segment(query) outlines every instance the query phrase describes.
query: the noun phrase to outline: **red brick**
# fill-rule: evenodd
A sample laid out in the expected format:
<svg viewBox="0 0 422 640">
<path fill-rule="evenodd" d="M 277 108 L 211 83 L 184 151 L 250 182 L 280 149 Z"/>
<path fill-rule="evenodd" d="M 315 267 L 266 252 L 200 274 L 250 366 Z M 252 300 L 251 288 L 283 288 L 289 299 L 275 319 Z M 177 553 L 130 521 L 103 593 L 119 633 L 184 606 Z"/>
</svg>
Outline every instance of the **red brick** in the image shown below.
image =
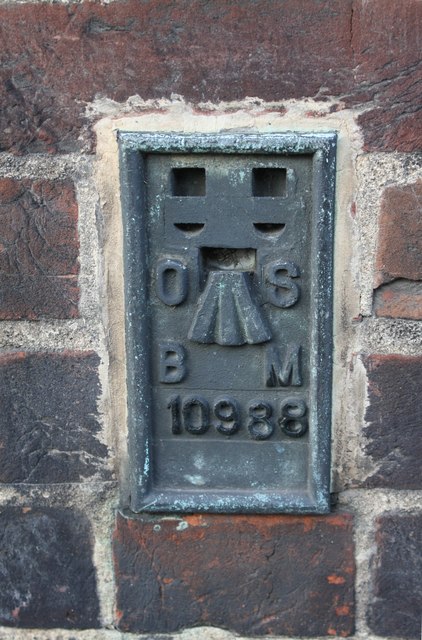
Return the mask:
<svg viewBox="0 0 422 640">
<path fill-rule="evenodd" d="M 178 631 L 186 627 L 209 625 L 225 628 L 245 635 L 302 635 L 307 636 L 330 635 L 346 636 L 354 632 L 354 580 L 353 531 L 351 517 L 344 514 L 317 517 L 196 515 L 174 518 L 123 515 L 118 513 L 114 544 L 117 591 L 118 627 L 124 631 L 154 633 Z"/>
<path fill-rule="evenodd" d="M 51 182 L 47 180 L 22 180 L 3 178 L 0 182 L 0 212 L 1 220 L 0 243 L 0 320 L 11 319 L 69 318 L 77 317 L 79 293 L 77 281 L 79 244 L 77 228 L 78 210 L 73 184 L 68 180 Z"/>
<path fill-rule="evenodd" d="M 3 65 L 3 96 L 4 110 L 0 130 L 3 134 L 0 147 L 34 151 L 47 149 L 65 151 L 78 148 L 85 103 L 93 100 L 97 93 L 119 101 L 137 93 L 143 98 L 169 97 L 174 91 L 193 101 L 237 99 L 247 96 L 281 100 L 309 95 L 338 95 L 353 84 L 349 28 L 351 0 L 332 0 L 328 5 L 317 0 L 287 0 L 283 2 L 244 0 L 231 3 L 221 0 L 210 3 L 199 0 L 171 0 L 144 2 L 126 0 L 111 5 L 88 2 L 70 5 L 39 5 L 1 6 L 0 13 L 1 61 Z"/>
<path fill-rule="evenodd" d="M 419 400 L 422 396 L 422 356 L 380 355 L 372 355 L 364 358 L 364 363 L 367 371 L 369 403 L 365 418 L 367 425 L 363 431 L 367 441 L 365 451 L 376 465 L 377 469 L 368 479 L 365 484 L 371 487 L 382 487 L 398 489 L 422 489 L 422 476 L 420 472 L 420 462 L 422 458 L 422 404 Z"/>
<path fill-rule="evenodd" d="M 422 320 L 422 282 L 412 282 L 408 280 L 399 279 L 381 286 L 374 293 L 374 309 L 376 317 L 402 318 L 405 319 L 418 320 Z"/>
<path fill-rule="evenodd" d="M 393 150 L 405 152 L 418 151 L 422 148 L 422 124 L 420 116 L 420 99 L 422 88 L 422 62 L 420 52 L 421 27 L 422 21 L 422 3 L 418 0 L 407 0 L 401 3 L 394 0 L 362 0 L 353 3 L 352 28 L 351 44 L 355 55 L 355 82 L 352 96 L 345 97 L 348 104 L 367 104 L 369 108 L 357 120 L 364 130 L 365 148 L 370 151 Z"/>
<path fill-rule="evenodd" d="M 398 278 L 413 280 L 422 280 L 422 180 L 415 183 L 402 186 L 392 186 L 385 189 L 382 197 L 379 224 L 379 232 L 376 262 L 375 287 L 379 286 Z"/>
<path fill-rule="evenodd" d="M 121 101 L 136 93 L 145 99 L 167 97 L 176 92 L 194 103 L 205 101 L 237 100 L 250 96 L 275 101 L 309 97 L 322 100 L 333 97 L 341 106 L 366 107 L 360 118 L 367 150 L 415 151 L 421 149 L 422 127 L 418 114 L 421 76 L 420 51 L 420 29 L 422 6 L 419 0 L 398 3 L 394 0 L 333 0 L 235 1 L 171 0 L 143 2 L 124 0 L 106 4 L 85 2 L 66 5 L 54 4 L 0 5 L 0 79 L 0 149 L 21 152 L 57 151 L 64 152 L 90 147 L 91 142 L 84 108 L 98 95 Z"/>
<path fill-rule="evenodd" d="M 0 414 L 0 483 L 28 483 L 32 484 L 82 482 L 92 480 L 110 480 L 110 472 L 107 467 L 108 449 L 99 439 L 100 427 L 97 405 L 100 388 L 98 373 L 99 357 L 93 352 L 63 352 L 59 353 L 13 353 L 0 356 L 0 398 L 2 410 Z"/>
<path fill-rule="evenodd" d="M 422 319 L 422 260 L 422 181 L 402 186 L 396 185 L 386 188 L 383 192 L 379 222 L 379 233 L 375 269 L 374 311 L 376 316 L 389 317 L 393 318 Z"/>
<path fill-rule="evenodd" d="M 374 633 L 381 636 L 420 639 L 421 625 L 422 581 L 422 514 L 389 514 L 378 518 L 376 538 L 377 550 L 372 565 L 374 569 L 372 597 L 368 612 L 368 623 Z"/>
</svg>

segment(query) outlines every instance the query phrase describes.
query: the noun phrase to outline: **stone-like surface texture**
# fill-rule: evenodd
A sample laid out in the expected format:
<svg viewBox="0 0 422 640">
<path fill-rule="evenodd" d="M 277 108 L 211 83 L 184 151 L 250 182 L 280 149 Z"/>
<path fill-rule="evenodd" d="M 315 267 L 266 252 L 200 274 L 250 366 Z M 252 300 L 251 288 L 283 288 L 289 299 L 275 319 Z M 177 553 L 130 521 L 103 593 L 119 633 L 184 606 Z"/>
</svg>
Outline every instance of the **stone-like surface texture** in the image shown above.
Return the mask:
<svg viewBox="0 0 422 640">
<path fill-rule="evenodd" d="M 332 0 L 328 3 L 320 0 L 268 0 L 216 1 L 190 0 L 151 2 L 124 1 L 110 3 L 0 5 L 0 12 L 0 103 L 0 149 L 18 152 L 58 151 L 65 152 L 89 147 L 90 141 L 84 107 L 98 95 L 122 102 L 135 93 L 144 99 L 168 97 L 177 92 L 192 102 L 232 100 L 255 96 L 271 102 L 310 97 L 321 100 L 333 97 L 338 103 L 337 107 L 367 107 L 358 120 L 364 129 L 366 149 L 413 151 L 421 147 L 422 126 L 417 114 L 420 93 L 421 71 L 419 24 L 422 16 L 422 4 L 417 0 L 399 3 L 394 0 Z"/>
<path fill-rule="evenodd" d="M 169 632 L 200 625 L 218 626 L 247 635 L 349 635 L 354 629 L 354 580 L 353 531 L 351 518 L 346 514 L 318 517 L 206 515 L 181 518 L 126 517 L 118 513 L 114 544 L 117 590 L 117 617 L 120 630 L 135 632 Z"/>
<path fill-rule="evenodd" d="M 377 466 L 377 470 L 367 479 L 366 484 L 371 487 L 389 487 L 395 489 L 422 489 L 421 463 L 422 455 L 422 404 L 420 400 L 422 393 L 422 356 L 380 355 L 372 355 L 364 358 L 364 364 L 367 370 L 369 402 L 365 417 L 367 425 L 363 432 L 367 440 L 365 451 Z"/>
<path fill-rule="evenodd" d="M 376 536 L 377 550 L 374 560 L 374 584 L 372 602 L 368 612 L 368 623 L 374 633 L 381 636 L 394 636 L 419 640 L 421 631 L 422 593 L 422 515 L 388 514 L 379 518 L 377 522 L 377 532 Z"/>
<path fill-rule="evenodd" d="M 99 605 L 96 590 L 96 578 L 91 556 L 92 550 L 90 529 L 85 516 L 71 510 L 54 508 L 40 509 L 6 507 L 2 509 L 0 515 L 0 537 L 1 541 L 0 556 L 0 625 L 35 628 L 81 628 L 98 627 Z"/>
<path fill-rule="evenodd" d="M 98 372 L 99 357 L 93 353 L 66 352 L 62 353 L 17 353 L 0 356 L 0 394 L 2 410 L 0 416 L 0 481 L 8 483 L 46 483 L 79 482 L 89 479 L 108 479 L 110 475 L 106 465 L 108 448 L 99 440 L 100 425 L 98 419 L 97 401 L 100 391 Z"/>
<path fill-rule="evenodd" d="M 70 180 L 60 181 L 37 180 L 2 178 L 0 185 L 0 320 L 13 319 L 69 318 L 78 316 L 79 293 L 77 279 L 79 269 L 78 258 L 79 246 L 77 226 L 78 210 L 74 187 Z"/>
</svg>

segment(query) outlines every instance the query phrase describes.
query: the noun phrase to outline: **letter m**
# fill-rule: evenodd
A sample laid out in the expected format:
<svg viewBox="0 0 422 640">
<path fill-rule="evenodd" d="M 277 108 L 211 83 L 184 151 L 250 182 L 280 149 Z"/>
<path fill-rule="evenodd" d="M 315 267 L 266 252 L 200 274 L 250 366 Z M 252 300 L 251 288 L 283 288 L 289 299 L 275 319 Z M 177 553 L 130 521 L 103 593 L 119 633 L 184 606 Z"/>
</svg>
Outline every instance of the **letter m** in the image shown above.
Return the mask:
<svg viewBox="0 0 422 640">
<path fill-rule="evenodd" d="M 284 359 L 282 361 L 278 347 L 271 346 L 267 348 L 265 370 L 265 379 L 267 387 L 285 386 L 301 386 L 303 383 L 302 379 L 300 362 L 301 348 L 300 344 L 292 343 L 287 346 Z"/>
</svg>

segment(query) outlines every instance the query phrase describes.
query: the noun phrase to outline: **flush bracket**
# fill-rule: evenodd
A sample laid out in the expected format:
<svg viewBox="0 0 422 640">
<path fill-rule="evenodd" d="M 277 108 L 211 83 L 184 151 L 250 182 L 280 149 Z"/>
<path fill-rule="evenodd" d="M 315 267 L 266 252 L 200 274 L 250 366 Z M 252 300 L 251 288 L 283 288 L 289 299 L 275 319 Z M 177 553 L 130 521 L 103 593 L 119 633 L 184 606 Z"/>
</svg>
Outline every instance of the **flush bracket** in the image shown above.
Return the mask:
<svg viewBox="0 0 422 640">
<path fill-rule="evenodd" d="M 331 386 L 332 350 L 333 242 L 336 133 L 237 134 L 119 133 L 121 190 L 124 236 L 124 260 L 131 509 L 136 512 L 323 513 L 329 511 Z"/>
</svg>

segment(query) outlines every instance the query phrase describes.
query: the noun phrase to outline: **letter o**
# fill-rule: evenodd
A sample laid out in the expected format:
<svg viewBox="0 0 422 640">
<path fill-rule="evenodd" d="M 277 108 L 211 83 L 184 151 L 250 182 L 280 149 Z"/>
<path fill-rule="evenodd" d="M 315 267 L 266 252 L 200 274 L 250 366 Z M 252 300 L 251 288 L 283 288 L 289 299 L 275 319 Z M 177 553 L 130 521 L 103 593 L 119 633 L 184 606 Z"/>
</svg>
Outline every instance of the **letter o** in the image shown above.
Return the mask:
<svg viewBox="0 0 422 640">
<path fill-rule="evenodd" d="M 184 302 L 188 293 L 188 273 L 186 265 L 180 261 L 175 259 L 163 259 L 158 262 L 156 272 L 156 291 L 159 298 L 164 304 L 171 306 L 176 306 Z"/>
</svg>

